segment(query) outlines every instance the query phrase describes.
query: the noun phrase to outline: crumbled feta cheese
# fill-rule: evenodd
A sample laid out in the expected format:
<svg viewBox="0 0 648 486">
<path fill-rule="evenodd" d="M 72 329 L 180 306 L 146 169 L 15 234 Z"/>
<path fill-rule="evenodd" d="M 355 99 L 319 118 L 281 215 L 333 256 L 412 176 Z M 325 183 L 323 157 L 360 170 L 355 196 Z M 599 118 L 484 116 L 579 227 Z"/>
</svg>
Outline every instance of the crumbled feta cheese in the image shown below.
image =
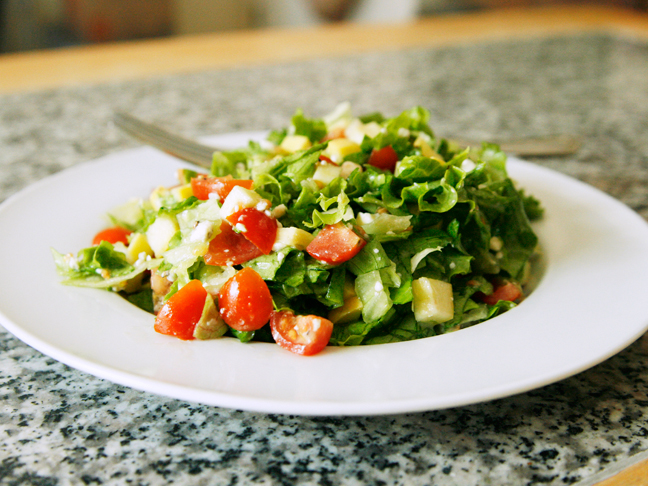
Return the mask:
<svg viewBox="0 0 648 486">
<path fill-rule="evenodd" d="M 142 265 L 145 261 L 149 261 L 151 259 L 149 255 L 144 251 L 143 251 L 138 254 L 138 258 L 137 259 L 134 263 L 133 265 L 136 267 Z"/>
<path fill-rule="evenodd" d="M 376 282 L 374 288 L 376 292 L 381 292 L 384 288 L 381 282 Z"/>
<path fill-rule="evenodd" d="M 287 208 L 284 204 L 279 204 L 272 210 L 271 215 L 276 219 L 280 218 L 286 214 Z"/>
<path fill-rule="evenodd" d="M 213 230 L 214 226 L 211 221 L 201 221 L 196 223 L 196 227 L 192 230 L 189 240 L 191 242 L 206 242 L 210 240 L 213 234 Z"/>
<path fill-rule="evenodd" d="M 376 216 L 374 214 L 363 212 L 359 212 L 356 218 L 361 225 L 365 225 L 369 224 L 373 222 Z"/>
<path fill-rule="evenodd" d="M 397 132 L 398 136 L 402 138 L 406 138 L 410 136 L 410 131 L 407 129 L 402 127 L 400 128 L 399 128 Z"/>
<path fill-rule="evenodd" d="M 255 208 L 256 209 L 261 212 L 263 212 L 267 210 L 270 206 L 271 205 L 269 201 L 265 199 L 264 199 L 257 203 L 257 204 Z"/>
<path fill-rule="evenodd" d="M 242 223 L 238 223 L 234 226 L 234 230 L 239 233 L 242 233 L 247 232 L 247 228 Z"/>
<path fill-rule="evenodd" d="M 78 261 L 74 255 L 70 254 L 66 254 L 64 257 L 64 260 L 70 269 L 75 270 L 79 270 L 79 265 Z"/>
<path fill-rule="evenodd" d="M 461 164 L 461 169 L 465 172 L 470 172 L 476 168 L 476 166 L 475 162 L 470 159 L 465 159 Z"/>
</svg>

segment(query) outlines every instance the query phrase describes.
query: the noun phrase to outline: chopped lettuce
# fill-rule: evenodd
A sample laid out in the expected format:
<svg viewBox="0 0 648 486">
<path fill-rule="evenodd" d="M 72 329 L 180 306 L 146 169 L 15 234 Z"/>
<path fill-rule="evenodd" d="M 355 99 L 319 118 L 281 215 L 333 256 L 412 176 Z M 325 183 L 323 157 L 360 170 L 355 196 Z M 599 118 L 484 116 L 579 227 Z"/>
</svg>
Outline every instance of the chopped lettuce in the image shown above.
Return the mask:
<svg viewBox="0 0 648 486">
<path fill-rule="evenodd" d="M 190 181 L 197 173 L 187 170 L 178 172 L 179 188 L 157 188 L 149 199 L 133 199 L 108 214 L 112 223 L 143 235 L 156 218 L 166 218 L 174 225 L 160 246 L 151 244 L 159 254 L 129 262 L 123 247 L 105 242 L 71 256 L 52 251 L 57 269 L 66 284 L 100 288 L 127 293 L 130 301 L 151 313 L 157 297 L 167 299 L 192 279 L 198 279 L 213 297 L 242 266 L 252 268 L 266 281 L 277 309 L 291 308 L 296 314 L 315 314 L 325 317 L 353 301 L 355 306 L 342 323 L 335 323 L 330 344 L 342 346 L 393 342 L 428 337 L 474 325 L 515 307 L 514 302 L 500 301 L 491 306 L 483 300 L 505 281 L 524 285 L 538 241 L 530 222 L 543 216 L 540 202 L 514 185 L 506 172 L 506 156 L 497 145 L 485 143 L 478 147 L 461 147 L 451 141 L 436 137 L 429 125 L 430 113 L 418 106 L 390 118 L 376 113 L 354 118 L 347 102 L 323 118 L 310 118 L 297 109 L 288 127 L 269 133 L 270 149 L 254 142 L 239 150 L 214 152 L 211 176 L 253 180 L 253 190 L 269 203 L 268 212 L 282 226 L 316 235 L 327 225 L 342 224 L 359 234 L 366 243 L 356 255 L 341 264 L 331 265 L 314 259 L 299 241 L 283 241 L 271 251 L 239 265 L 222 267 L 206 264 L 210 243 L 221 231 L 221 201 L 215 199 L 199 200 L 190 194 Z M 412 284 L 422 278 L 441 281 L 452 286 L 454 316 L 445 322 L 417 322 L 412 310 L 414 299 Z M 317 180 L 316 171 L 334 147 L 325 140 L 344 133 L 354 142 L 354 150 L 338 154 L 341 168 L 325 181 Z M 373 151 L 391 146 L 399 158 L 393 173 L 370 165 Z M 230 329 L 228 333 L 243 342 L 272 339 L 267 327 L 249 333 Z M 166 295 L 156 296 L 147 280 L 151 270 L 170 280 Z M 280 145 L 286 136 L 306 136 L 305 149 L 289 153 Z"/>
</svg>

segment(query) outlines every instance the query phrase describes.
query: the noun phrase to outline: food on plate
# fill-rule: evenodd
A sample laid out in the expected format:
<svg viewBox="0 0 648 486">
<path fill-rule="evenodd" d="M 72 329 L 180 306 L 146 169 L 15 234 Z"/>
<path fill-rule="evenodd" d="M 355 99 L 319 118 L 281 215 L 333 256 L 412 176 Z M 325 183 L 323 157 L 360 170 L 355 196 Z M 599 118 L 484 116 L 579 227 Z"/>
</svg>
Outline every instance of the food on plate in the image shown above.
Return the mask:
<svg viewBox="0 0 648 486">
<path fill-rule="evenodd" d="M 484 143 L 479 147 L 464 147 L 435 135 L 429 126 L 429 112 L 417 106 L 389 119 L 378 113 L 355 117 L 346 102 L 324 118 L 308 118 L 298 109 L 287 128 L 270 133 L 266 142 L 251 141 L 246 148 L 214 153 L 211 173 L 179 168 L 176 185 L 156 188 L 148 197 L 129 201 L 109 212 L 111 226 L 95 235 L 91 246 L 72 255 L 51 250 L 64 283 L 118 292 L 135 305 L 155 315 L 154 331 L 186 340 L 234 337 L 242 341 L 272 341 L 301 356 L 317 354 L 329 345 L 345 346 L 395 342 L 434 336 L 478 324 L 513 307 L 523 299 L 538 241 L 529 221 L 542 217 L 540 202 L 520 190 L 506 173 L 506 155 L 494 144 Z"/>
</svg>

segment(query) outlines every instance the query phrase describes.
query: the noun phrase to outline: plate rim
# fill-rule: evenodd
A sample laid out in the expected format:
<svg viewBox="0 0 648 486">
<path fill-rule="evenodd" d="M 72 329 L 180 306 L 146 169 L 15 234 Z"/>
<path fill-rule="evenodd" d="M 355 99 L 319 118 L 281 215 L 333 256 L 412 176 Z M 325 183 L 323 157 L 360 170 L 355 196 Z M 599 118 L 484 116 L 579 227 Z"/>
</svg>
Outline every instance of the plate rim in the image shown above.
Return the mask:
<svg viewBox="0 0 648 486">
<path fill-rule="evenodd" d="M 260 412 L 305 415 L 374 415 L 435 410 L 492 400 L 528 391 L 569 377 L 598 364 L 622 350 L 642 335 L 648 327 L 648 313 L 642 326 L 638 325 L 633 333 L 629 333 L 623 341 L 592 359 L 539 380 L 521 381 L 516 384 L 508 383 L 492 390 L 487 397 L 477 397 L 470 391 L 435 401 L 436 405 L 430 407 L 430 397 L 397 399 L 372 403 L 367 401 L 346 403 L 337 401 L 307 400 L 299 401 L 268 398 L 248 397 L 178 385 L 115 369 L 107 365 L 94 362 L 62 350 L 14 322 L 0 309 L 0 323 L 13 335 L 35 349 L 65 364 L 103 379 L 129 387 L 163 396 L 204 404 Z M 15 204 L 19 204 L 41 188 L 54 185 L 76 173 L 91 170 L 93 164 L 107 164 L 113 158 L 135 155 L 154 156 L 157 152 L 147 147 L 140 147 L 112 153 L 85 163 L 79 164 L 31 184 L 5 200 L 0 206 L 0 217 Z M 597 189 L 562 173 L 509 156 L 509 167 L 517 166 L 565 182 L 591 194 L 634 218 L 637 224 L 648 236 L 648 225 L 643 218 L 620 201 Z M 204 138 L 210 142 L 246 137 L 257 137 L 265 132 L 238 132 Z M 501 319 L 517 310 L 524 309 L 523 305 L 495 319 Z M 395 343 L 381 346 L 395 346 L 407 343 Z M 426 339 L 441 339 L 443 335 Z M 189 164 L 175 162 L 185 167 Z"/>
</svg>

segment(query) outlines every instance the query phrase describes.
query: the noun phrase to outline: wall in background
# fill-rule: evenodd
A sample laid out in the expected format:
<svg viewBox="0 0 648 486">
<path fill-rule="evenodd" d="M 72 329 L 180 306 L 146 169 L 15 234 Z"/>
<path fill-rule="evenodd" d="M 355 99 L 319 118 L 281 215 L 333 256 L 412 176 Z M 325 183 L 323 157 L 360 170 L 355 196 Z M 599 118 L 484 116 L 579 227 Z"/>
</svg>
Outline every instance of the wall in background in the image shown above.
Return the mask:
<svg viewBox="0 0 648 486">
<path fill-rule="evenodd" d="M 209 32 L 233 29 L 273 26 L 304 26 L 339 20 L 359 22 L 398 22 L 410 20 L 420 15 L 433 15 L 476 9 L 563 3 L 585 3 L 589 0 L 0 0 L 0 52 L 6 52 L 59 47 L 87 43 Z M 645 9 L 648 0 L 593 0 L 593 2 Z"/>
</svg>

